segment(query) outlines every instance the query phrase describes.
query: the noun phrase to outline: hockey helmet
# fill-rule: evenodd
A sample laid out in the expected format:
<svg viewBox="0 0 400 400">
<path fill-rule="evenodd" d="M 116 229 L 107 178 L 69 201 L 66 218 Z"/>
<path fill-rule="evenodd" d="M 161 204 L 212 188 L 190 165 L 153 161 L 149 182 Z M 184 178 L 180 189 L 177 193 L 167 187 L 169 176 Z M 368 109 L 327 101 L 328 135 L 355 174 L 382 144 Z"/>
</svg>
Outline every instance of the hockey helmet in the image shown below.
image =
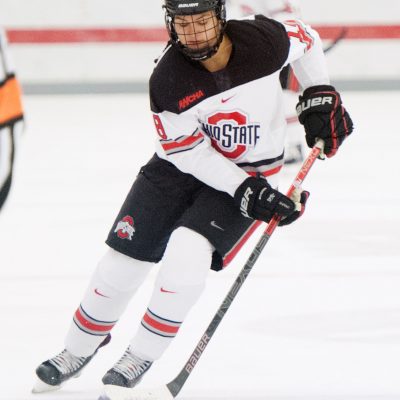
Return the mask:
<svg viewBox="0 0 400 400">
<path fill-rule="evenodd" d="M 191 59 L 196 61 L 200 61 L 209 58 L 216 53 L 222 41 L 226 22 L 225 0 L 164 0 L 165 18 L 166 25 L 172 44 L 178 47 L 180 51 Z M 175 16 L 191 16 L 208 12 L 209 11 L 214 11 L 216 16 L 212 19 L 217 22 L 212 27 L 203 32 L 206 39 L 196 45 L 189 45 L 185 42 L 189 35 L 184 29 L 177 32 L 175 21 Z"/>
</svg>

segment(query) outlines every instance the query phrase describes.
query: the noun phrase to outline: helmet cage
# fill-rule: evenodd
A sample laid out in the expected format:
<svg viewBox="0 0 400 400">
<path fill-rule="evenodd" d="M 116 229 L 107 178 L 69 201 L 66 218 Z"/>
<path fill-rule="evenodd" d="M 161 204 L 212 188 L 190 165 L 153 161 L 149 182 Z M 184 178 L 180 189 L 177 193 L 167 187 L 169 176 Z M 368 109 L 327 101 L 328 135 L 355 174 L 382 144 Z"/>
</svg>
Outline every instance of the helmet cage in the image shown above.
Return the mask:
<svg viewBox="0 0 400 400">
<path fill-rule="evenodd" d="M 166 0 L 163 7 L 165 10 L 165 22 L 170 38 L 171 43 L 177 47 L 184 55 L 195 61 L 201 61 L 209 58 L 217 52 L 223 38 L 226 21 L 225 0 L 197 0 L 197 2 L 188 3 L 187 1 L 177 0 Z M 174 19 L 176 15 L 189 16 L 203 13 L 208 11 L 214 11 L 217 22 L 213 29 L 216 34 L 211 38 L 209 43 L 204 46 L 196 48 L 190 47 L 182 43 L 176 31 Z"/>
</svg>

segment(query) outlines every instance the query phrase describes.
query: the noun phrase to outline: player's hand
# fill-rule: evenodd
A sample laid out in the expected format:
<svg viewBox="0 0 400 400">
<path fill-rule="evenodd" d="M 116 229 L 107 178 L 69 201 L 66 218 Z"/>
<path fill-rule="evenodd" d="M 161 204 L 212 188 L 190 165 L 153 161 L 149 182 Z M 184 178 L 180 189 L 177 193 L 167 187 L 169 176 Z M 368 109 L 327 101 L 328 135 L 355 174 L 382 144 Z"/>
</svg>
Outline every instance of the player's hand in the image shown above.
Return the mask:
<svg viewBox="0 0 400 400">
<path fill-rule="evenodd" d="M 310 192 L 306 191 L 302 191 L 301 189 L 296 189 L 290 198 L 295 204 L 295 209 L 291 214 L 286 217 L 282 218 L 279 223 L 279 226 L 283 226 L 288 225 L 295 221 L 302 216 L 305 210 L 306 204 L 307 201 L 310 195 Z"/>
<path fill-rule="evenodd" d="M 249 177 L 239 186 L 234 195 L 234 199 L 244 216 L 262 221 L 269 222 L 273 215 L 277 214 L 282 217 L 287 217 L 291 215 L 295 212 L 295 203 L 288 197 L 271 187 L 265 179 L 261 178 Z"/>
<path fill-rule="evenodd" d="M 325 144 L 324 147 L 324 153 L 329 157 L 334 156 L 346 137 L 352 133 L 353 129 L 353 124 L 351 118 L 342 104 L 340 96 L 333 86 L 327 85 L 320 85 L 307 88 L 299 98 L 299 102 L 296 107 L 297 113 L 300 123 L 304 125 L 306 136 L 307 145 L 312 148 L 315 144 L 317 138 L 323 139 Z"/>
</svg>

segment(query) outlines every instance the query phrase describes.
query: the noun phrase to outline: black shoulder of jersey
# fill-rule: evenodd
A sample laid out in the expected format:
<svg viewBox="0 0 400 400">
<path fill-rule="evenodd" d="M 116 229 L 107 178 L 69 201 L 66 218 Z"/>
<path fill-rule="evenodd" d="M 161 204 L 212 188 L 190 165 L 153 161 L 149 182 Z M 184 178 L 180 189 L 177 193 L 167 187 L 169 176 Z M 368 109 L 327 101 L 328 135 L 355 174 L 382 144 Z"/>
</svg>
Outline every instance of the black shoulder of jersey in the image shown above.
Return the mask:
<svg viewBox="0 0 400 400">
<path fill-rule="evenodd" d="M 288 57 L 290 44 L 289 38 L 286 30 L 282 23 L 276 20 L 268 18 L 263 15 L 255 15 L 254 19 L 236 20 L 228 21 L 227 28 L 227 33 L 235 43 L 237 34 L 241 36 L 243 42 L 247 41 L 248 46 L 253 49 L 253 53 L 258 53 L 262 56 L 268 56 L 267 62 L 269 69 L 274 70 L 280 69 Z"/>
<path fill-rule="evenodd" d="M 198 91 L 194 77 L 198 78 L 199 74 L 204 73 L 202 66 L 197 63 L 193 62 L 184 56 L 174 45 L 170 45 L 158 61 L 150 78 L 149 86 L 151 107 L 152 111 L 158 113 L 166 110 L 177 113 L 184 111 L 179 109 L 179 100 L 189 95 Z"/>
<path fill-rule="evenodd" d="M 175 46 L 171 46 L 162 56 L 156 66 L 150 79 L 150 101 L 152 111 L 158 113 L 164 111 L 179 113 L 184 112 L 205 99 L 232 88 L 272 74 L 281 69 L 287 59 L 289 51 L 289 40 L 284 26 L 276 21 L 257 14 L 254 19 L 238 20 L 231 20 L 227 22 L 226 33 L 234 44 L 231 58 L 225 69 L 214 74 L 209 72 L 199 62 L 193 62 L 185 57 Z M 218 83 L 219 78 L 225 82 L 223 87 Z"/>
</svg>

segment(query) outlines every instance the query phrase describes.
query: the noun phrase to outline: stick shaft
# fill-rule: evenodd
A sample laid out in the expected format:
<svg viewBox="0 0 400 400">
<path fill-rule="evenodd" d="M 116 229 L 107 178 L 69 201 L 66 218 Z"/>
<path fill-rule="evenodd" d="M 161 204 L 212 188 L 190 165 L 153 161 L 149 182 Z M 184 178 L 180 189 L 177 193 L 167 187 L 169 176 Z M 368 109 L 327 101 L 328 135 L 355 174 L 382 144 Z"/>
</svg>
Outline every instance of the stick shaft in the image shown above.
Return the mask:
<svg viewBox="0 0 400 400">
<path fill-rule="evenodd" d="M 249 274 L 278 224 L 280 219 L 276 214 L 270 221 L 249 257 L 216 313 L 200 340 L 181 371 L 167 386 L 173 397 L 176 397 L 182 388 L 207 346 L 211 338 L 231 305 L 233 301 Z M 290 197 L 293 191 L 301 185 L 321 151 L 323 145 L 323 141 L 318 141 L 303 164 L 286 194 Z"/>
</svg>

